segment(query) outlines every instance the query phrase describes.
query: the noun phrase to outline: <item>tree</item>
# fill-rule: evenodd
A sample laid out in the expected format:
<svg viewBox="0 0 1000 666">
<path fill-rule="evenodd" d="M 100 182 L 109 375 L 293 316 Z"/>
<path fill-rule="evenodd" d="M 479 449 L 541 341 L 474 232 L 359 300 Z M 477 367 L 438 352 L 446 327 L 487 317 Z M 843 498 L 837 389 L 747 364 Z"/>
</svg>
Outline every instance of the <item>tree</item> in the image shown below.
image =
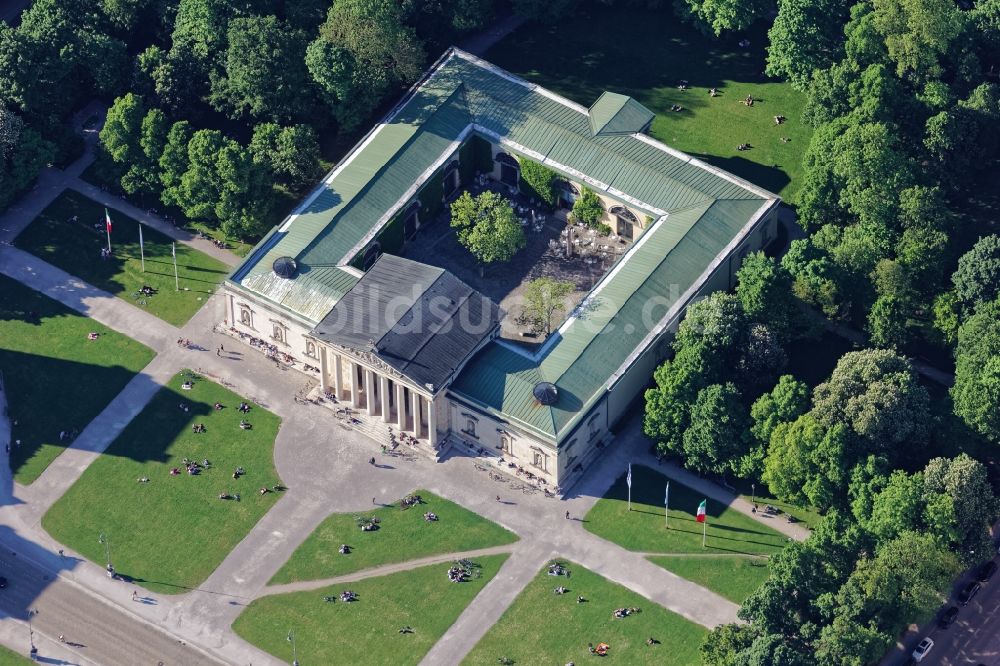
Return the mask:
<svg viewBox="0 0 1000 666">
<path fill-rule="evenodd" d="M 579 0 L 512 0 L 512 5 L 515 13 L 528 19 L 539 22 L 553 21 L 567 15 L 573 11 Z"/>
<path fill-rule="evenodd" d="M 767 445 L 775 428 L 782 422 L 790 422 L 807 412 L 810 406 L 810 391 L 808 385 L 795 379 L 792 375 L 782 375 L 771 392 L 763 394 L 751 405 L 750 414 L 753 424 L 750 429 L 751 433 L 760 444 Z"/>
<path fill-rule="evenodd" d="M 173 124 L 168 132 L 166 142 L 159 161 L 161 183 L 163 187 L 161 194 L 161 200 L 165 205 L 182 207 L 181 178 L 189 167 L 188 146 L 193 130 L 187 121 L 181 121 Z"/>
<path fill-rule="evenodd" d="M 307 41 L 304 33 L 290 28 L 273 16 L 256 16 L 230 20 L 228 30 L 228 46 L 224 60 L 225 76 L 213 78 L 212 102 L 218 110 L 226 110 L 236 117 L 264 118 L 276 122 L 286 122 L 294 118 L 303 118 L 309 114 L 312 104 L 310 82 L 304 59 Z"/>
<path fill-rule="evenodd" d="M 955 412 L 968 426 L 994 442 L 1000 442 L 1000 300 L 981 305 L 976 311 L 959 329 L 956 356 L 955 383 L 951 391 Z"/>
<path fill-rule="evenodd" d="M 574 203 L 572 210 L 572 217 L 591 227 L 595 227 L 600 221 L 604 214 L 604 208 L 598 195 L 588 188 L 583 186 L 581 195 Z"/>
<path fill-rule="evenodd" d="M 873 0 L 874 24 L 884 37 L 889 57 L 895 62 L 898 76 L 910 75 L 921 81 L 940 77 L 942 70 L 939 60 L 950 51 L 952 43 L 964 29 L 964 19 L 958 6 L 948 0 Z"/>
<path fill-rule="evenodd" d="M 140 140 L 144 111 L 142 99 L 133 93 L 129 93 L 124 96 L 116 99 L 108 110 L 105 123 L 99 134 L 101 145 L 115 163 L 122 165 L 127 165 L 136 161 L 140 158 L 141 152 Z"/>
<path fill-rule="evenodd" d="M 42 138 L 35 130 L 25 126 L 20 117 L 0 104 L 0 210 L 4 209 L 34 181 L 38 174 L 55 157 L 55 148 L 52 143 Z"/>
<path fill-rule="evenodd" d="M 810 414 L 804 414 L 792 422 L 779 423 L 772 433 L 761 479 L 778 497 L 794 503 L 807 503 L 822 509 L 843 504 L 850 461 L 849 439 L 846 427 L 841 424 L 826 428 Z"/>
<path fill-rule="evenodd" d="M 921 474 L 910 475 L 898 469 L 890 475 L 884 488 L 873 497 L 871 511 L 866 515 L 857 516 L 862 525 L 881 542 L 895 538 L 905 531 L 921 531 L 924 508 L 924 483 Z"/>
<path fill-rule="evenodd" d="M 317 37 L 306 49 L 306 66 L 343 128 L 349 129 L 357 126 L 394 87 L 416 80 L 422 71 L 426 55 L 413 30 L 404 23 L 404 16 L 399 4 L 391 0 L 335 0 Z"/>
<path fill-rule="evenodd" d="M 737 275 L 738 282 L 736 292 L 748 317 L 767 326 L 783 340 L 788 338 L 798 315 L 797 309 L 792 291 L 792 278 L 787 269 L 761 252 L 755 252 L 745 257 Z"/>
<path fill-rule="evenodd" d="M 683 450 L 686 457 L 685 465 L 700 472 L 721 474 L 735 469 L 738 459 L 747 452 L 745 408 L 739 391 L 733 383 L 711 385 L 701 390 L 691 408 L 690 424 L 683 436 Z"/>
<path fill-rule="evenodd" d="M 555 207 L 557 199 L 556 183 L 558 178 L 557 173 L 543 165 L 528 159 L 523 159 L 520 163 L 521 190 L 529 196 L 536 198 L 551 208 Z"/>
<path fill-rule="evenodd" d="M 711 32 L 718 36 L 725 31 L 733 31 L 744 30 L 765 13 L 769 7 L 768 3 L 763 0 L 683 0 L 683 4 L 679 3 L 676 6 L 681 14 L 689 19 L 700 29 Z"/>
<path fill-rule="evenodd" d="M 741 653 L 752 645 L 758 633 L 753 625 L 731 623 L 717 626 L 708 633 L 699 648 L 699 652 L 703 663 L 707 666 L 738 666 Z"/>
<path fill-rule="evenodd" d="M 891 462 L 903 455 L 911 455 L 925 443 L 927 436 L 927 415 L 929 400 L 927 392 L 919 382 L 909 362 L 891 351 L 870 349 L 846 354 L 840 359 L 829 380 L 816 387 L 812 413 L 818 421 L 828 427 L 841 423 L 866 442 L 870 451 L 886 455 Z M 900 448 L 906 446 L 905 452 Z"/>
<path fill-rule="evenodd" d="M 129 165 L 121 180 L 122 187 L 126 192 L 133 193 L 140 192 L 150 194 L 159 191 L 161 183 L 159 161 L 165 146 L 169 129 L 165 113 L 158 109 L 150 109 L 142 120 L 139 139 L 139 153 L 134 161 Z"/>
<path fill-rule="evenodd" d="M 508 200 L 495 192 L 486 191 L 474 198 L 466 191 L 451 205 L 452 218 L 451 227 L 456 228 L 459 241 L 482 264 L 509 261 L 525 244 L 524 233 Z"/>
<path fill-rule="evenodd" d="M 978 305 L 995 300 L 1000 294 L 1000 235 L 991 235 L 979 239 L 973 247 L 959 259 L 958 267 L 952 277 L 955 296 L 961 304 L 966 315 L 970 315 Z"/>
<path fill-rule="evenodd" d="M 768 33 L 768 54 L 766 72 L 768 76 L 787 78 L 798 90 L 804 90 L 808 87 L 814 71 L 826 69 L 839 60 L 843 52 L 843 26 L 847 20 L 851 3 L 845 0 L 779 0 L 777 16 Z"/>
<path fill-rule="evenodd" d="M 969 567 L 993 556 L 993 549 L 990 533 L 990 528 L 1000 509 L 985 467 L 982 463 L 964 453 L 952 459 L 936 458 L 928 463 L 923 472 L 923 493 L 929 505 L 933 502 L 935 496 L 943 496 L 949 499 L 952 507 L 951 516 L 954 520 L 954 549 Z"/>
<path fill-rule="evenodd" d="M 523 315 L 524 319 L 529 322 L 534 331 L 542 333 L 547 337 L 551 332 L 552 320 L 556 313 L 565 310 L 565 299 L 576 289 L 572 282 L 559 281 L 549 277 L 541 277 L 529 282 L 524 292 Z"/>
<path fill-rule="evenodd" d="M 309 125 L 299 125 L 282 128 L 273 123 L 262 123 L 255 127 L 252 139 L 249 147 L 255 161 L 266 166 L 277 174 L 284 176 L 294 185 L 303 185 L 316 177 L 320 169 L 320 148 L 315 131 Z"/>
</svg>

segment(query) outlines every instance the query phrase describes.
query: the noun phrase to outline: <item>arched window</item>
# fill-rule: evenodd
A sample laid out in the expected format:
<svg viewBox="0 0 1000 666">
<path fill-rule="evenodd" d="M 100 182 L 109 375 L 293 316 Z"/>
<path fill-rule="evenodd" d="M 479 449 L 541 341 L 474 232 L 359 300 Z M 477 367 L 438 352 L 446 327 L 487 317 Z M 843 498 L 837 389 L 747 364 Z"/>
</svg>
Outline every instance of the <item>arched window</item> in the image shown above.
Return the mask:
<svg viewBox="0 0 1000 666">
<path fill-rule="evenodd" d="M 307 357 L 313 358 L 317 358 L 315 343 L 309 340 L 307 340 L 305 344 L 305 353 Z"/>
<path fill-rule="evenodd" d="M 501 152 L 496 155 L 495 159 L 500 165 L 500 180 L 502 184 L 517 188 L 519 181 L 520 170 L 518 161 L 507 153 Z"/>
<path fill-rule="evenodd" d="M 608 211 L 615 218 L 616 224 L 615 232 L 621 237 L 630 240 L 634 238 L 634 227 L 639 225 L 638 221 L 634 214 L 628 209 L 623 206 L 614 206 Z"/>
<path fill-rule="evenodd" d="M 411 240 L 416 234 L 420 226 L 419 219 L 420 203 L 415 201 L 405 210 L 403 223 L 404 229 L 404 236 L 407 240 Z"/>
<path fill-rule="evenodd" d="M 252 328 L 253 327 L 252 320 L 252 312 L 250 308 L 246 306 L 240 306 L 240 321 L 242 325 Z"/>
<path fill-rule="evenodd" d="M 511 436 L 505 434 L 501 434 L 500 439 L 500 448 L 504 454 L 512 454 L 511 440 Z"/>
<path fill-rule="evenodd" d="M 286 330 L 283 324 L 274 321 L 272 329 L 272 339 L 279 343 L 286 344 Z"/>
<path fill-rule="evenodd" d="M 563 180 L 557 180 L 556 185 L 558 191 L 558 206 L 563 209 L 567 210 L 571 210 L 574 204 L 580 195 L 580 191 L 578 187 L 569 181 Z"/>
<path fill-rule="evenodd" d="M 378 242 L 372 242 L 365 251 L 363 261 L 363 267 L 365 271 L 369 270 L 382 253 L 380 245 Z"/>
<path fill-rule="evenodd" d="M 445 198 L 449 197 L 457 191 L 460 185 L 459 164 L 457 160 L 452 160 L 445 169 L 443 173 L 443 189 Z"/>
</svg>

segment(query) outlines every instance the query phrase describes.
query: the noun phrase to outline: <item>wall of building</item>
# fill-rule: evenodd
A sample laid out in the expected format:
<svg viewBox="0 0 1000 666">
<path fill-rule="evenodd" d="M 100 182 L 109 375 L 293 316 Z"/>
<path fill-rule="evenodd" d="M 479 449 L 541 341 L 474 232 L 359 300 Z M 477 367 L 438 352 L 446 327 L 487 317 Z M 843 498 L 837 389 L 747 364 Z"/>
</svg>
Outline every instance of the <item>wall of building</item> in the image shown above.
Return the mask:
<svg viewBox="0 0 1000 666">
<path fill-rule="evenodd" d="M 446 403 L 448 428 L 452 437 L 475 449 L 482 448 L 489 454 L 500 456 L 518 463 L 526 470 L 543 477 L 549 485 L 555 486 L 559 484 L 560 459 L 552 444 L 543 441 L 490 415 L 473 408 L 449 395 Z M 471 419 L 475 425 L 474 431 L 470 431 L 468 423 Z M 536 453 L 541 456 L 541 466 L 536 465 Z"/>
<path fill-rule="evenodd" d="M 303 366 L 307 364 L 318 369 L 320 365 L 318 346 L 307 335 L 312 328 L 311 324 L 291 317 L 234 288 L 227 283 L 223 291 L 226 302 L 226 327 L 263 341 L 276 347 L 279 352 L 293 357 L 299 362 L 292 366 L 304 371 Z M 318 373 L 310 371 L 307 375 L 318 378 Z M 249 313 L 249 324 L 245 319 Z"/>
</svg>

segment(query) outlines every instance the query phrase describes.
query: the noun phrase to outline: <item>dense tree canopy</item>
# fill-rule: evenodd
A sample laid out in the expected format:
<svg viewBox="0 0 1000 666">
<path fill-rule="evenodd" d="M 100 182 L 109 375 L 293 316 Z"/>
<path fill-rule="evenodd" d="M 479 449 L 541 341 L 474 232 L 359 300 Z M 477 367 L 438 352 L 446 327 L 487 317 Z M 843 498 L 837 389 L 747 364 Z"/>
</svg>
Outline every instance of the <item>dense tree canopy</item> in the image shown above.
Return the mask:
<svg viewBox="0 0 1000 666">
<path fill-rule="evenodd" d="M 995 442 L 1000 442 L 1000 300 L 979 306 L 974 315 L 959 327 L 956 355 L 955 384 L 951 391 L 956 414 L 976 431 Z"/>
<path fill-rule="evenodd" d="M 1000 235 L 991 235 L 982 238 L 965 254 L 959 259 L 958 268 L 952 277 L 955 289 L 955 295 L 967 314 L 971 314 L 978 305 L 994 301 L 1000 294 Z"/>
<path fill-rule="evenodd" d="M 459 242 L 482 264 L 489 264 L 509 261 L 525 244 L 524 232 L 509 201 L 495 192 L 486 191 L 475 197 L 466 191 L 451 204 L 451 226 L 457 229 Z"/>
</svg>

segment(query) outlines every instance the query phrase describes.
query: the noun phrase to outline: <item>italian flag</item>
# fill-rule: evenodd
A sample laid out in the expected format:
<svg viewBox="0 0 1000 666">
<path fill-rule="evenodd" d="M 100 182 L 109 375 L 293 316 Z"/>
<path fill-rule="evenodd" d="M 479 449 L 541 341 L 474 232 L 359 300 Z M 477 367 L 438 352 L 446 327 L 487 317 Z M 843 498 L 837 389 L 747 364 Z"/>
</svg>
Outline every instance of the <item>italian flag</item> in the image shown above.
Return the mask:
<svg viewBox="0 0 1000 666">
<path fill-rule="evenodd" d="M 697 510 L 696 517 L 697 522 L 701 523 L 705 522 L 706 518 L 706 506 L 707 500 L 703 500 L 698 506 Z"/>
<path fill-rule="evenodd" d="M 112 222 L 109 214 L 107 208 L 105 208 L 105 215 L 106 231 L 110 234 L 112 230 Z"/>
</svg>

